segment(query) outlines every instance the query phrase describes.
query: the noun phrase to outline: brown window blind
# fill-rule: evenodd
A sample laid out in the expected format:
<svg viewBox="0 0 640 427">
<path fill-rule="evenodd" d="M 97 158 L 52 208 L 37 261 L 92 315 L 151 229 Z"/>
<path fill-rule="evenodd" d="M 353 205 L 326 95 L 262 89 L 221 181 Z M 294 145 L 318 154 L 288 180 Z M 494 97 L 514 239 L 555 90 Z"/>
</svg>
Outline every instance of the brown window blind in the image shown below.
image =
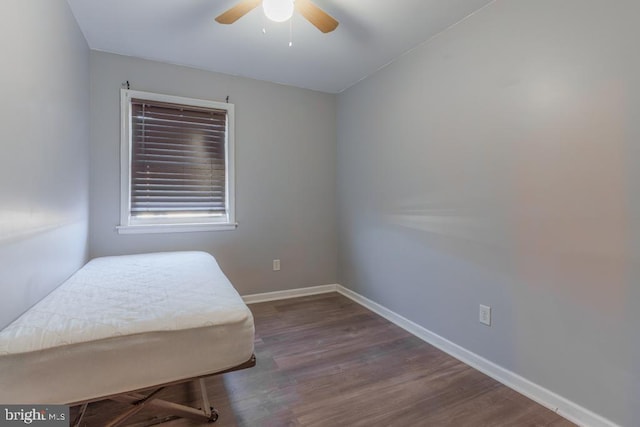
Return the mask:
<svg viewBox="0 0 640 427">
<path fill-rule="evenodd" d="M 144 100 L 133 98 L 131 102 L 131 216 L 164 215 L 224 215 L 226 211 L 226 189 L 225 146 L 227 135 L 227 112 L 223 110 Z"/>
</svg>

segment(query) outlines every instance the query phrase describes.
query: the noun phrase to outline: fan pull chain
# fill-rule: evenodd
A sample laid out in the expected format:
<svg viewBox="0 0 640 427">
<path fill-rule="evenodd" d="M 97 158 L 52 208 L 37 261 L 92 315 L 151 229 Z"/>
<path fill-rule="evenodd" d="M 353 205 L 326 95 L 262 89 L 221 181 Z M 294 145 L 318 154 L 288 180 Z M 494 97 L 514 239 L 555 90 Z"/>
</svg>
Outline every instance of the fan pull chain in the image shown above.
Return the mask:
<svg viewBox="0 0 640 427">
<path fill-rule="evenodd" d="M 289 26 L 289 47 L 292 47 L 293 45 L 293 18 L 292 16 L 289 20 L 290 25 Z"/>
</svg>

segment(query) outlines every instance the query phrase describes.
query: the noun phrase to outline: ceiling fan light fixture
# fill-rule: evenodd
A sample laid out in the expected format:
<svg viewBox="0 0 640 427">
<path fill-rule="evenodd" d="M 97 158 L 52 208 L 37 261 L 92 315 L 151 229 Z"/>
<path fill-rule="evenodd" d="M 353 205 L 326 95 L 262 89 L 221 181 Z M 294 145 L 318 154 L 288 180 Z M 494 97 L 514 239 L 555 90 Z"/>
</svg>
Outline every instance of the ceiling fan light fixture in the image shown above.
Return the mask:
<svg viewBox="0 0 640 427">
<path fill-rule="evenodd" d="M 286 21 L 292 17 L 294 10 L 294 0 L 263 0 L 262 3 L 263 9 L 266 17 L 273 21 L 278 22 L 282 22 Z"/>
</svg>

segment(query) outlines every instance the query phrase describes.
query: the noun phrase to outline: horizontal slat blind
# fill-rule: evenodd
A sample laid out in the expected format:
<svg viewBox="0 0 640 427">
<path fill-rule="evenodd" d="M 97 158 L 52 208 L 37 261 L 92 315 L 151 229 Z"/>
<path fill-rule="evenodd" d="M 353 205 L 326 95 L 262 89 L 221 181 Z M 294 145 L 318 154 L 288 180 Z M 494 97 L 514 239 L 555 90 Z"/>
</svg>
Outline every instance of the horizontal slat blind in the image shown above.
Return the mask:
<svg viewBox="0 0 640 427">
<path fill-rule="evenodd" d="M 133 98 L 131 102 L 132 149 L 131 168 L 131 215 L 203 214 L 213 215 L 226 213 L 226 190 L 225 147 L 227 123 L 227 113 L 223 110 L 144 100 Z"/>
</svg>

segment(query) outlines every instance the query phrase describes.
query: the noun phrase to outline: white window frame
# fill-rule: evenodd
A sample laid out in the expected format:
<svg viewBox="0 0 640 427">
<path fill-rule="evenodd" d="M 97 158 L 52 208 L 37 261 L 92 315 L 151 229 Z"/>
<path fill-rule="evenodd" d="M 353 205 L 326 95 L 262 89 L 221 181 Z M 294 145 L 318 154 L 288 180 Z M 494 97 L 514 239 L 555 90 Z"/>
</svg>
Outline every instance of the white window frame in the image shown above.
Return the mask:
<svg viewBox="0 0 640 427">
<path fill-rule="evenodd" d="M 121 234 L 186 232 L 231 230 L 237 227 L 235 219 L 235 169 L 234 142 L 235 136 L 234 121 L 234 104 L 147 92 L 125 89 L 121 89 L 121 180 L 120 225 L 115 228 Z M 131 154 L 132 146 L 131 133 L 132 129 L 131 118 L 131 98 L 156 101 L 223 110 L 227 111 L 227 127 L 225 147 L 226 199 L 226 215 L 216 218 L 189 217 L 159 218 L 131 218 Z"/>
</svg>

